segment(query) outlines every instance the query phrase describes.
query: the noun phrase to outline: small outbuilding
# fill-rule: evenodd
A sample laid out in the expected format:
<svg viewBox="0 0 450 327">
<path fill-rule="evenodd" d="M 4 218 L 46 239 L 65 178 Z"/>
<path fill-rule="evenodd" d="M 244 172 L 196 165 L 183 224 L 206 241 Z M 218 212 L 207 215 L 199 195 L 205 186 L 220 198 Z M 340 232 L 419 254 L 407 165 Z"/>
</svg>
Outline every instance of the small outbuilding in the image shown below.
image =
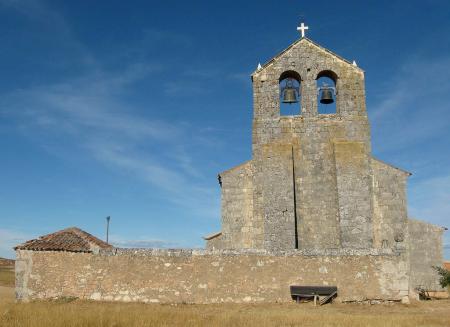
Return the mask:
<svg viewBox="0 0 450 327">
<path fill-rule="evenodd" d="M 48 251 L 86 252 L 84 253 L 95 253 L 102 249 L 109 249 L 113 247 L 111 245 L 80 229 L 76 227 L 71 227 L 53 233 L 42 236 L 36 239 L 30 240 L 22 244 L 18 245 L 13 249 L 17 250 Z"/>
</svg>

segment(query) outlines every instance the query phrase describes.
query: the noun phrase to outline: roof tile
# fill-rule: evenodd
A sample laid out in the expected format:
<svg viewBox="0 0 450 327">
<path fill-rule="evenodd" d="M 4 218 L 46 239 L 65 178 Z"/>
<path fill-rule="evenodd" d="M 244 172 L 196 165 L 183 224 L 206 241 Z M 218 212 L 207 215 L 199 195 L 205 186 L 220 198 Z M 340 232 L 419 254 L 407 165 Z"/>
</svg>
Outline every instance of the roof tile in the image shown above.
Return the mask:
<svg viewBox="0 0 450 327">
<path fill-rule="evenodd" d="M 98 249 L 105 249 L 112 248 L 111 245 L 76 227 L 72 227 L 57 232 L 42 236 L 37 239 L 30 240 L 24 243 L 19 245 L 14 248 L 16 250 L 51 251 L 85 252 L 90 253 Z"/>
</svg>

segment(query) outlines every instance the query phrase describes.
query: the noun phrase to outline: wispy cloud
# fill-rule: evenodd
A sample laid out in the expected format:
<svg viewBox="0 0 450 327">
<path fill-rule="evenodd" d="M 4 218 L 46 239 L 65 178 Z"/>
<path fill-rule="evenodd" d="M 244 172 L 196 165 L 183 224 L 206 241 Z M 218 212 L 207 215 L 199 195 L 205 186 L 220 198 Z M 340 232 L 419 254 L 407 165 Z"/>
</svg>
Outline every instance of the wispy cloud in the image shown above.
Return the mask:
<svg viewBox="0 0 450 327">
<path fill-rule="evenodd" d="M 118 235 L 111 235 L 111 244 L 117 247 L 124 248 L 177 248 L 181 247 L 179 243 L 171 241 L 164 240 L 158 239 L 151 239 L 144 237 L 139 238 L 131 239 L 124 238 Z"/>
<path fill-rule="evenodd" d="M 41 86 L 17 91 L 2 97 L 0 110 L 3 114 L 16 117 L 23 133 L 32 138 L 41 133 L 48 134 L 51 139 L 59 135 L 68 135 L 77 146 L 89 152 L 92 158 L 110 166 L 131 171 L 138 177 L 142 178 L 170 196 L 168 198 L 180 205 L 188 206 L 192 209 L 201 204 L 193 197 L 206 198 L 216 197 L 215 193 L 189 177 L 193 176 L 201 180 L 201 174 L 194 164 L 194 160 L 188 153 L 194 139 L 189 137 L 184 123 L 170 122 L 145 118 L 135 113 L 135 108 L 124 102 L 116 95 L 143 77 L 141 69 L 137 70 L 132 66 L 128 71 L 116 75 L 111 74 L 87 76 L 61 84 Z M 204 215 L 217 214 L 217 201 L 204 201 L 203 205 L 207 206 L 206 210 L 201 209 Z M 44 145 L 48 139 L 44 135 L 40 140 Z M 155 151 L 148 151 L 148 147 L 141 147 L 150 144 Z M 152 74 L 153 69 L 146 69 L 147 74 Z"/>
<path fill-rule="evenodd" d="M 0 257 L 14 258 L 14 254 L 13 247 L 30 239 L 30 237 L 24 233 L 16 230 L 8 229 L 0 229 Z"/>
<path fill-rule="evenodd" d="M 56 83 L 50 80 L 37 85 L 25 86 L 0 96 L 0 116 L 14 122 L 18 131 L 40 145 L 45 149 L 59 156 L 67 155 L 67 147 L 74 151 L 82 151 L 86 157 L 101 163 L 120 174 L 124 171 L 131 173 L 137 179 L 145 181 L 158 190 L 166 200 L 190 210 L 200 216 L 218 217 L 218 202 L 217 191 L 208 187 L 201 170 L 197 169 L 199 159 L 192 156 L 192 148 L 201 149 L 211 146 L 210 137 L 205 138 L 201 135 L 192 136 L 185 121 L 154 119 L 147 113 L 156 111 L 155 104 L 149 103 L 146 114 L 142 114 L 142 109 L 129 99 L 129 95 L 138 84 L 157 76 L 166 69 L 159 61 L 149 59 L 145 54 L 146 49 L 154 49 L 155 42 L 166 44 L 171 43 L 180 46 L 190 46 L 191 40 L 180 34 L 155 30 L 146 30 L 142 32 L 141 40 L 119 52 L 110 61 L 115 62 L 128 56 L 121 65 L 108 68 L 103 63 L 99 63 L 86 47 L 79 41 L 68 23 L 61 14 L 46 6 L 44 2 L 34 0 L 22 1 L 2 0 L 0 4 L 7 6 L 34 20 L 43 21 L 55 31 L 52 36 L 61 38 L 61 45 L 76 50 L 76 54 L 68 54 L 87 67 L 77 72 L 76 77 L 60 78 Z M 191 94 L 203 90 L 203 86 L 185 82 L 181 84 L 166 85 L 160 84 L 161 91 L 171 94 Z"/>
<path fill-rule="evenodd" d="M 373 130 L 383 136 L 385 141 L 380 142 L 383 151 L 404 147 L 413 146 L 417 143 L 437 136 L 450 128 L 450 116 L 448 111 L 447 96 L 450 89 L 450 81 L 447 77 L 450 73 L 450 59 L 446 57 L 436 58 L 422 58 L 414 57 L 405 63 L 397 72 L 393 72 L 391 79 L 387 80 L 385 87 L 375 95 L 380 101 L 375 103 L 369 110 Z"/>
</svg>

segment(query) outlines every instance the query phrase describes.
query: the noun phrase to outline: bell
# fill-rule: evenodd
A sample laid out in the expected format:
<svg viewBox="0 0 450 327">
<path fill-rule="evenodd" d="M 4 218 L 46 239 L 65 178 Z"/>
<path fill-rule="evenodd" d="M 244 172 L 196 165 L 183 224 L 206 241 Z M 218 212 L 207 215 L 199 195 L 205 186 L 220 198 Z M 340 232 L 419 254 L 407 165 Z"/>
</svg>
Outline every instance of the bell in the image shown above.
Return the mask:
<svg viewBox="0 0 450 327">
<path fill-rule="evenodd" d="M 334 102 L 333 95 L 332 96 L 332 91 L 331 89 L 327 87 L 323 87 L 321 96 L 320 103 L 325 104 L 330 104 Z"/>
<path fill-rule="evenodd" d="M 283 98 L 282 102 L 285 103 L 291 104 L 293 103 L 297 103 L 298 101 L 296 91 L 294 88 L 286 88 L 283 93 Z"/>
</svg>

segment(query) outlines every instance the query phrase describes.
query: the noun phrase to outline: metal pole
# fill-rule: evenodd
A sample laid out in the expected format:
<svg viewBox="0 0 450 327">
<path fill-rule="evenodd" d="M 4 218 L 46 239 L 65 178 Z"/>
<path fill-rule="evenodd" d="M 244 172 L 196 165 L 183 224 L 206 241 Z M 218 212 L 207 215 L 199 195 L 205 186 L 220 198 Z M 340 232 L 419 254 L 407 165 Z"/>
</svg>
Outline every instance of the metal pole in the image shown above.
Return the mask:
<svg viewBox="0 0 450 327">
<path fill-rule="evenodd" d="M 109 230 L 110 216 L 108 216 L 106 217 L 107 223 L 106 238 L 106 243 L 109 244 Z"/>
</svg>

